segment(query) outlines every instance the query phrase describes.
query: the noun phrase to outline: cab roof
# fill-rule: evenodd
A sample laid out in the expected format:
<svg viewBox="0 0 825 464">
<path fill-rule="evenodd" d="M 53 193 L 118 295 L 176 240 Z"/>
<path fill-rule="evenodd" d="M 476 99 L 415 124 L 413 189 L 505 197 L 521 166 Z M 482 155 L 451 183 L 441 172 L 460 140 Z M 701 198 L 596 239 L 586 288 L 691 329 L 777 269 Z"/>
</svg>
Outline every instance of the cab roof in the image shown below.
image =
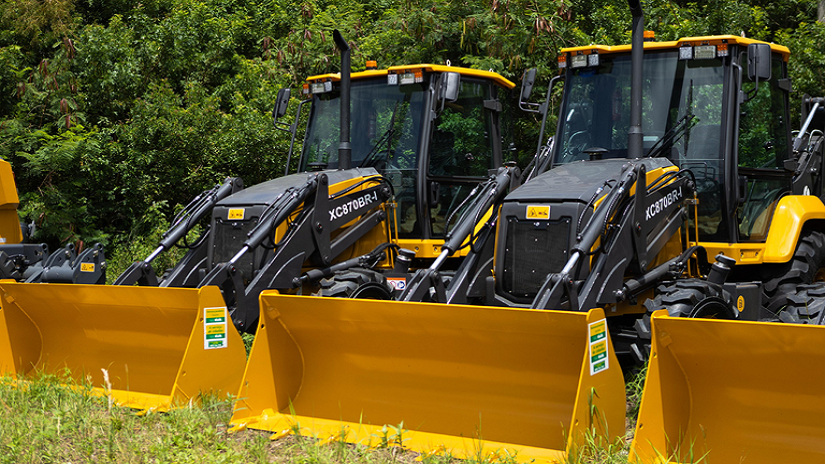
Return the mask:
<svg viewBox="0 0 825 464">
<path fill-rule="evenodd" d="M 413 72 L 420 71 L 432 73 L 455 72 L 463 76 L 483 79 L 491 81 L 495 84 L 506 89 L 510 89 L 515 87 L 514 83 L 495 72 L 453 66 L 429 64 L 415 64 L 411 65 L 393 66 L 386 69 L 376 70 L 368 70 L 360 72 L 355 72 L 351 74 L 351 80 L 357 80 L 375 77 L 385 76 L 390 73 L 399 74 L 406 72 Z M 307 77 L 307 82 L 314 82 L 327 80 L 334 81 L 340 81 L 340 73 L 331 73 Z"/>
<path fill-rule="evenodd" d="M 753 43 L 768 43 L 763 41 L 732 35 L 722 35 L 718 36 L 705 36 L 681 38 L 675 41 L 665 41 L 661 42 L 653 41 L 644 42 L 644 50 L 674 49 L 688 45 L 694 46 L 703 45 L 719 45 L 723 44 L 732 45 L 741 45 L 746 46 Z M 632 47 L 628 44 L 615 46 L 599 45 L 592 45 L 575 47 L 563 48 L 560 53 L 579 52 L 586 52 L 597 51 L 601 54 L 620 53 L 629 53 Z M 773 52 L 778 53 L 782 56 L 784 61 L 788 61 L 790 54 L 789 48 L 780 45 L 769 43 Z"/>
</svg>

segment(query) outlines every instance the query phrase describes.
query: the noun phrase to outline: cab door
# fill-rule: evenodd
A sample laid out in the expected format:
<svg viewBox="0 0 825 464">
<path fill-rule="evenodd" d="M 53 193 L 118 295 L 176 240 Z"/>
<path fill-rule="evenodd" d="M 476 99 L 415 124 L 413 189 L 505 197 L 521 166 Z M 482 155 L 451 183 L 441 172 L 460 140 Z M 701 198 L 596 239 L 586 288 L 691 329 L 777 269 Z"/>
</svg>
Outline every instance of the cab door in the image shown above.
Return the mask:
<svg viewBox="0 0 825 464">
<path fill-rule="evenodd" d="M 423 161 L 422 193 L 424 198 L 422 216 L 420 222 L 424 238 L 442 238 L 459 217 L 463 201 L 477 184 L 486 179 L 490 170 L 501 166 L 501 135 L 499 129 L 499 115 L 501 108 L 498 98 L 498 87 L 488 82 L 462 77 L 458 98 L 454 101 L 436 102 L 436 110 L 430 133 L 429 142 Z"/>
<path fill-rule="evenodd" d="M 785 63 L 778 54 L 773 54 L 770 80 L 759 83 L 757 91 L 754 83 L 747 79 L 748 54 L 742 53 L 740 62 L 744 76 L 742 90 L 751 97 L 740 106 L 737 150 L 738 186 L 738 204 L 736 210 L 738 242 L 762 242 L 766 240 L 771 218 L 780 197 L 791 191 L 793 171 L 785 169 L 784 163 L 790 155 L 790 129 L 789 125 L 788 92 L 784 77 L 787 73 Z"/>
</svg>

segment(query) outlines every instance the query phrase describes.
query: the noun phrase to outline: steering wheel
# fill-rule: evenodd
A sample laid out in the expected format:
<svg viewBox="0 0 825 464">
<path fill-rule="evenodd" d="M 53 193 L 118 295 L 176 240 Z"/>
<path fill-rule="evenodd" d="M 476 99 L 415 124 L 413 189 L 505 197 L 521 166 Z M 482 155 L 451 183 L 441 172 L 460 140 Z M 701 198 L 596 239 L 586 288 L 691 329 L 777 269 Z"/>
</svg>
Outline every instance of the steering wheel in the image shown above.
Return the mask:
<svg viewBox="0 0 825 464">
<path fill-rule="evenodd" d="M 591 145 L 591 138 L 589 132 L 585 131 L 577 131 L 570 136 L 565 144 L 562 159 L 563 163 L 574 161 L 586 158 L 582 156 L 583 151 Z"/>
</svg>

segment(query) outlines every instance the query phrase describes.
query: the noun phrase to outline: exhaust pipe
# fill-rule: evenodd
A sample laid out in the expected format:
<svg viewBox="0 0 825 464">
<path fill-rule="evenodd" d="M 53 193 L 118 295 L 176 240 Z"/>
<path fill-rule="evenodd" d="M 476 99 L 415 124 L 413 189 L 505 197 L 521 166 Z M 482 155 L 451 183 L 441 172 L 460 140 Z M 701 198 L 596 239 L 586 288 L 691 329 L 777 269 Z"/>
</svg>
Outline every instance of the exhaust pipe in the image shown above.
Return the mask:
<svg viewBox="0 0 825 464">
<path fill-rule="evenodd" d="M 340 101 L 341 105 L 340 112 L 340 133 L 339 156 L 338 165 L 339 169 L 351 169 L 351 163 L 350 122 L 350 71 L 351 73 L 350 47 L 337 28 L 333 33 L 334 41 L 341 53 L 341 79 L 340 81 L 341 89 Z"/>
<path fill-rule="evenodd" d="M 628 158 L 641 158 L 643 154 L 642 107 L 643 63 L 644 31 L 644 16 L 640 0 L 627 0 L 633 17 L 632 26 L 631 53 L 631 91 L 630 126 L 628 132 Z"/>
</svg>

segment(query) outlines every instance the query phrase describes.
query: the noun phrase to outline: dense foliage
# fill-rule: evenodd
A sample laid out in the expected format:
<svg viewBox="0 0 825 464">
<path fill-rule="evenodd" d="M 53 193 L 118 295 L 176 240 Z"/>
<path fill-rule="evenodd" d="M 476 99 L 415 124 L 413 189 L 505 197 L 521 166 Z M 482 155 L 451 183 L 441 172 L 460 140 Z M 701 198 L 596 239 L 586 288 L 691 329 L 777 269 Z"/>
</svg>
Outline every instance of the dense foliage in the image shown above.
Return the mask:
<svg viewBox="0 0 825 464">
<path fill-rule="evenodd" d="M 444 62 L 497 71 L 516 82 L 527 67 L 537 67 L 544 83 L 555 70 L 560 47 L 598 42 L 612 44 L 629 42 L 630 16 L 622 0 L 474 0 L 459 2 L 444 0 L 191 0 L 130 2 L 125 0 L 1 0 L 0 15 L 0 156 L 12 163 L 22 201 L 21 212 L 38 226 L 37 239 L 56 247 L 72 242 L 102 241 L 113 250 L 157 234 L 179 206 L 226 176 L 242 176 L 248 186 L 282 174 L 290 137 L 273 129 L 269 112 L 279 87 L 298 87 L 308 75 L 337 70 L 338 62 L 330 31 L 338 27 L 353 44 L 353 69 L 362 69 L 366 59 L 378 59 L 380 66 L 417 62 Z M 816 22 L 816 4 L 810 0 L 674 1 L 651 0 L 644 2 L 648 25 L 662 41 L 683 36 L 727 33 L 780 42 L 791 48 L 796 93 L 824 94 L 825 80 L 825 24 Z M 514 124 L 525 155 L 535 147 L 535 120 L 518 114 Z"/>
</svg>

